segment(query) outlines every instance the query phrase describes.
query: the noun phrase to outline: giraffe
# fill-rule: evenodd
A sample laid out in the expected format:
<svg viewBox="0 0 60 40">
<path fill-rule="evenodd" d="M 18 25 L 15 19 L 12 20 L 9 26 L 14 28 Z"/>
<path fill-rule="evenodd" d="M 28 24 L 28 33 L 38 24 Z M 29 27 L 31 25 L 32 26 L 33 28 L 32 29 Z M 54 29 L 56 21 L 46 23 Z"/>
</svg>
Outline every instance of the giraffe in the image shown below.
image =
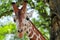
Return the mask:
<svg viewBox="0 0 60 40">
<path fill-rule="evenodd" d="M 16 3 L 12 2 L 12 5 L 15 13 L 15 17 L 17 26 L 18 35 L 20 39 L 21 38 L 24 36 L 24 33 L 27 33 L 27 37 L 28 36 L 30 40 L 46 40 L 41 33 L 30 20 L 28 17 L 28 14 L 27 16 L 26 12 L 27 0 L 24 0 L 23 5 L 21 9 L 18 9 L 17 5 L 16 7 Z"/>
</svg>

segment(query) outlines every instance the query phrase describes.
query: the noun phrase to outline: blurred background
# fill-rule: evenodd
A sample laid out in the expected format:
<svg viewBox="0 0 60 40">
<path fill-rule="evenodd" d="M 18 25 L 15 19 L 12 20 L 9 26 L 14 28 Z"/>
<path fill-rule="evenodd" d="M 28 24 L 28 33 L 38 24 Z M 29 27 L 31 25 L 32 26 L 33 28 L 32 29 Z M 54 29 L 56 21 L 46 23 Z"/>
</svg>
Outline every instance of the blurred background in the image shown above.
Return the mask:
<svg viewBox="0 0 60 40">
<path fill-rule="evenodd" d="M 26 35 L 26 33 L 22 39 L 21 39 L 17 37 L 16 27 L 16 23 L 14 21 L 13 16 L 14 14 L 13 9 L 11 4 L 12 2 L 16 2 L 17 6 L 20 8 L 21 8 L 23 0 L 0 0 L 0 40 L 29 40 L 29 39 Z M 36 27 L 43 35 L 46 39 L 46 40 L 50 40 L 50 11 L 49 4 L 43 2 L 45 1 L 42 0 L 28 0 L 27 9 L 27 13 L 29 13 L 31 15 L 30 20 L 33 22 Z"/>
</svg>

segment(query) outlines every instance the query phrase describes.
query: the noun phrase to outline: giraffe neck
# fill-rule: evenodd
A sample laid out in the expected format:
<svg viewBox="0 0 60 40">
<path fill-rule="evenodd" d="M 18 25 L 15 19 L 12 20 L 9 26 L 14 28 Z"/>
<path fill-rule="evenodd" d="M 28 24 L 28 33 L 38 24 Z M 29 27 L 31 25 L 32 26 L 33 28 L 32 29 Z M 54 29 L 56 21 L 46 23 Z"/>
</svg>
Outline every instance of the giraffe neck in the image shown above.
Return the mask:
<svg viewBox="0 0 60 40">
<path fill-rule="evenodd" d="M 28 21 L 26 21 L 27 30 L 26 31 L 28 36 L 30 40 L 45 40 L 45 39 L 42 35 L 34 25 L 29 19 Z"/>
</svg>

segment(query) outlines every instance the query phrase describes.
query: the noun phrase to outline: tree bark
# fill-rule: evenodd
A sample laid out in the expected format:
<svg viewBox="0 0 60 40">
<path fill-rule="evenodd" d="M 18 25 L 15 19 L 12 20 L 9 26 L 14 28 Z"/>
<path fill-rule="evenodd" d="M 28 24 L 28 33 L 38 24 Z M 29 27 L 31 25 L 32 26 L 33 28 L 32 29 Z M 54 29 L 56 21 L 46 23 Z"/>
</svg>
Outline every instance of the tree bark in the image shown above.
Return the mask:
<svg viewBox="0 0 60 40">
<path fill-rule="evenodd" d="M 50 36 L 50 40 L 60 40 L 60 0 L 45 0 L 44 2 L 49 4 L 50 5 L 51 15 L 51 25 Z"/>
<path fill-rule="evenodd" d="M 50 40 L 60 40 L 60 0 L 49 0 L 49 3 L 51 11 L 51 29 L 50 36 Z"/>
</svg>

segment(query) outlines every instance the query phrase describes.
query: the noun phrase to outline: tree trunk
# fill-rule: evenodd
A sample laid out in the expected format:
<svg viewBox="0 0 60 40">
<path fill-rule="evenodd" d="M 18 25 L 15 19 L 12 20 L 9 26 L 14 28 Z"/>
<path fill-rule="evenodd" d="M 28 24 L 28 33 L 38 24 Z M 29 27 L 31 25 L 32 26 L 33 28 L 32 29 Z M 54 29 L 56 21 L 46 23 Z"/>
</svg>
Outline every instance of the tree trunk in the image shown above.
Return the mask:
<svg viewBox="0 0 60 40">
<path fill-rule="evenodd" d="M 51 27 L 50 36 L 50 40 L 60 40 L 60 0 L 44 0 L 44 2 L 49 4 L 50 5 L 51 15 Z"/>
<path fill-rule="evenodd" d="M 49 3 L 51 11 L 51 31 L 50 36 L 51 34 L 50 39 L 51 40 L 60 40 L 60 0 L 50 0 Z"/>
</svg>

